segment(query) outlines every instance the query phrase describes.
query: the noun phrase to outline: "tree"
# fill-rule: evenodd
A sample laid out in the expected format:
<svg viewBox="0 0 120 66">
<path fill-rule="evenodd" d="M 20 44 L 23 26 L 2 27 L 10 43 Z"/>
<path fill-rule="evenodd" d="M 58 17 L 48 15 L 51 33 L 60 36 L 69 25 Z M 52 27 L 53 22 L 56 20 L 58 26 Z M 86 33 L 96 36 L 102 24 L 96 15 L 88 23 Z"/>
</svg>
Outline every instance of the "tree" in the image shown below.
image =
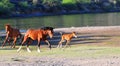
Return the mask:
<svg viewBox="0 0 120 66">
<path fill-rule="evenodd" d="M 14 5 L 13 4 L 8 1 L 10 0 L 0 0 L 0 15 L 9 15 L 12 10 L 14 7 Z"/>
<path fill-rule="evenodd" d="M 53 13 L 58 12 L 62 9 L 62 3 L 61 5 L 62 0 L 43 0 L 42 4 L 44 5 L 46 13 L 47 12 L 55 12 Z"/>
</svg>

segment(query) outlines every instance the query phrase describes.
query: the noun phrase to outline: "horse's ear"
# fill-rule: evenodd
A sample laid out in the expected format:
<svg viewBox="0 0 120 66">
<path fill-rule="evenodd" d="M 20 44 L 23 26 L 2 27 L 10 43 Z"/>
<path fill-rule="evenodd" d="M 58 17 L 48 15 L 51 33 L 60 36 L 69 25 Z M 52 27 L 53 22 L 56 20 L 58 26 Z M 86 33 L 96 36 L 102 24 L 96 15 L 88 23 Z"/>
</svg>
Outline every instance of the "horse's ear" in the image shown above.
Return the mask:
<svg viewBox="0 0 120 66">
<path fill-rule="evenodd" d="M 53 27 L 49 28 L 53 30 L 54 28 Z"/>
<path fill-rule="evenodd" d="M 76 33 L 74 30 L 72 33 Z"/>
<path fill-rule="evenodd" d="M 52 29 L 55 29 L 53 26 Z"/>
<path fill-rule="evenodd" d="M 48 27 L 52 30 L 55 28 L 53 27 Z"/>
</svg>

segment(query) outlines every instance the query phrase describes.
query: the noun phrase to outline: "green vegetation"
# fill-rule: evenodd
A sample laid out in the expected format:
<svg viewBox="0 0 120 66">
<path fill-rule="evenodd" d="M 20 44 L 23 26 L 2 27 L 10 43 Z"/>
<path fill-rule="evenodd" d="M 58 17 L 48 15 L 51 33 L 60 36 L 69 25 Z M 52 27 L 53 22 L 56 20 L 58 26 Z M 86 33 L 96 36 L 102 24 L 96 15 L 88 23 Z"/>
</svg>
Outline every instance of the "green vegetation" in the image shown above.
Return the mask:
<svg viewBox="0 0 120 66">
<path fill-rule="evenodd" d="M 62 3 L 63 4 L 74 4 L 78 1 L 74 0 L 63 0 Z"/>
<path fill-rule="evenodd" d="M 63 0 L 62 3 L 63 4 L 70 4 L 83 3 L 90 3 L 92 1 L 90 0 Z"/>
<path fill-rule="evenodd" d="M 7 55 L 12 56 L 13 56 L 17 54 L 19 56 L 26 56 L 24 57 L 29 56 L 39 56 L 37 57 L 41 56 L 40 57 L 44 56 L 53 57 L 57 56 L 58 57 L 62 57 L 73 58 L 77 57 L 84 58 L 92 58 L 90 57 L 95 58 L 97 58 L 102 56 L 105 57 L 116 56 L 120 56 L 120 51 L 119 53 L 120 49 L 119 47 L 105 47 L 91 46 L 81 46 L 77 45 L 79 46 L 75 45 L 77 46 L 73 46 L 70 48 L 66 48 L 65 50 L 61 49 L 61 50 L 57 48 L 53 48 L 51 51 L 46 48 L 47 47 L 42 47 L 41 50 L 43 52 L 39 53 L 36 51 L 36 46 L 30 46 L 30 48 L 32 51 L 33 52 L 29 53 L 26 51 L 26 47 L 22 47 L 24 48 L 18 53 L 15 51 L 18 49 L 11 49 L 3 48 L 5 49 L 0 49 L 0 56 L 9 56 Z"/>
<path fill-rule="evenodd" d="M 31 15 L 32 14 L 33 16 L 37 16 L 43 14 L 41 13 L 46 13 L 46 14 L 48 13 L 57 14 L 55 13 L 60 14 L 64 14 L 77 13 L 81 13 L 85 12 L 83 13 L 103 12 L 119 11 L 120 3 L 120 1 L 112 2 L 107 2 L 101 1 L 97 2 L 89 0 L 40 0 L 26 1 L 22 1 L 6 0 L 0 0 L 0 15 L 1 15 L 0 17 L 21 16 L 23 17 L 27 15 Z"/>
<path fill-rule="evenodd" d="M 10 14 L 12 9 L 14 8 L 14 4 L 10 3 L 9 0 L 0 0 L 0 15 L 6 15 Z"/>
</svg>

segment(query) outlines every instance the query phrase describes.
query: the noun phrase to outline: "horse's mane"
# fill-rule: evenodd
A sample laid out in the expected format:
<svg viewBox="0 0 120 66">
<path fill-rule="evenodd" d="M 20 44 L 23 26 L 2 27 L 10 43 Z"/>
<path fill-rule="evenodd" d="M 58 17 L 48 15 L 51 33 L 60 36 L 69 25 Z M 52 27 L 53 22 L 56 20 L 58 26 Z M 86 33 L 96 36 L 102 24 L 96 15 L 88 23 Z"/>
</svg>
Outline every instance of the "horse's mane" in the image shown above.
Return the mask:
<svg viewBox="0 0 120 66">
<path fill-rule="evenodd" d="M 41 27 L 41 29 L 46 30 L 52 30 L 52 32 L 54 28 L 52 27 Z"/>
<path fill-rule="evenodd" d="M 6 24 L 5 27 L 8 27 L 6 31 L 6 32 L 10 31 L 14 30 L 13 29 L 10 24 Z"/>
<path fill-rule="evenodd" d="M 5 26 L 11 27 L 10 24 L 6 24 Z"/>
</svg>

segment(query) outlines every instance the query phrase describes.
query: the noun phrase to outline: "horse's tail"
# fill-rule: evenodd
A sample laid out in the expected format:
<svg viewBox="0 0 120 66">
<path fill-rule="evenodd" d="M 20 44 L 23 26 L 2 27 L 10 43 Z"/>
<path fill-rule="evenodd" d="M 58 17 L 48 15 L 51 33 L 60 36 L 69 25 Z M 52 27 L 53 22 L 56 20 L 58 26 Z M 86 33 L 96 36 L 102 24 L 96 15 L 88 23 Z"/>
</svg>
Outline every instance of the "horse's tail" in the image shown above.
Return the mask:
<svg viewBox="0 0 120 66">
<path fill-rule="evenodd" d="M 59 32 L 61 35 L 62 37 L 63 33 L 61 32 Z"/>
<path fill-rule="evenodd" d="M 20 39 L 19 44 L 20 46 L 24 38 L 24 35 L 20 34 L 19 35 Z"/>
<path fill-rule="evenodd" d="M 20 32 L 19 37 L 22 38 L 22 34 Z"/>
</svg>

